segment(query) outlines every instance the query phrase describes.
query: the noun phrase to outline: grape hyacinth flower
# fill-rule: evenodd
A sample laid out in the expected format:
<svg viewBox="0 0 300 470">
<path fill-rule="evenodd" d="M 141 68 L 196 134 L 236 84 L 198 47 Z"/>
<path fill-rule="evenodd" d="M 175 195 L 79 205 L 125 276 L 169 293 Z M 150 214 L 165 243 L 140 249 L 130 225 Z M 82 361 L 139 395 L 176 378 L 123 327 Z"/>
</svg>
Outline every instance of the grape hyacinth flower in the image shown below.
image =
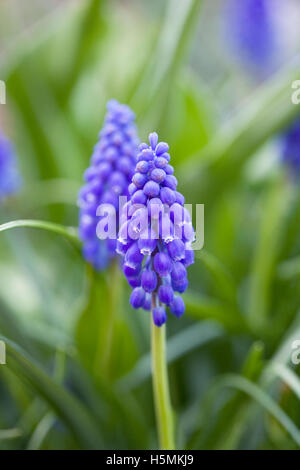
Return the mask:
<svg viewBox="0 0 300 470">
<path fill-rule="evenodd" d="M 229 35 L 233 41 L 235 47 L 247 64 L 255 66 L 257 71 L 271 72 L 274 56 L 280 57 L 280 51 L 275 37 L 280 37 L 280 32 L 274 23 L 273 10 L 279 6 L 279 2 L 275 2 L 272 0 L 228 0 L 228 22 L 230 29 Z M 298 119 L 280 136 L 281 140 L 281 152 L 282 160 L 289 168 L 294 180 L 298 179 L 300 174 L 300 120 Z"/>
<path fill-rule="evenodd" d="M 227 34 L 231 42 L 233 47 L 240 57 L 246 64 L 254 68 L 264 74 L 270 70 L 276 57 L 276 51 L 277 47 L 276 38 L 276 30 L 272 13 L 273 3 L 268 0 L 228 0 L 226 4 L 227 28 Z"/>
<path fill-rule="evenodd" d="M 300 172 L 300 119 L 297 119 L 287 131 L 283 134 L 282 139 L 282 159 L 284 163 L 288 166 L 292 175 L 293 179 L 299 180 Z"/>
<path fill-rule="evenodd" d="M 107 111 L 104 124 L 99 136 L 99 140 L 94 149 L 89 167 L 85 172 L 84 177 L 86 184 L 80 189 L 78 204 L 80 208 L 79 217 L 79 236 L 83 243 L 83 255 L 87 262 L 91 263 L 97 271 L 105 269 L 116 255 L 116 239 L 98 240 L 96 232 L 97 223 L 101 219 L 96 214 L 97 209 L 100 204 L 110 204 L 115 208 L 118 219 L 119 196 L 128 196 L 128 186 L 131 180 L 135 167 L 139 140 L 138 139 L 136 127 L 134 122 L 135 116 L 132 110 L 126 105 L 121 104 L 114 100 L 110 100 L 107 104 Z"/>
<path fill-rule="evenodd" d="M 133 289 L 130 299 L 131 305 L 136 308 L 152 309 L 153 320 L 156 326 L 160 326 L 166 322 L 167 316 L 165 308 L 169 308 L 171 313 L 178 317 L 184 313 L 185 307 L 184 302 L 178 294 L 183 293 L 188 286 L 187 267 L 194 262 L 194 255 L 191 246 L 195 236 L 189 212 L 184 207 L 184 196 L 177 191 L 177 178 L 173 175 L 174 169 L 170 164 L 169 145 L 164 142 L 158 142 L 158 135 L 154 132 L 149 135 L 150 145 L 143 143 L 139 146 L 138 160 L 129 190 L 130 194 L 130 201 L 123 207 L 122 216 L 122 221 L 117 244 L 117 251 L 124 256 L 123 270 L 128 282 Z"/>
<path fill-rule="evenodd" d="M 7 137 L 2 134 L 0 129 L 0 203 L 6 197 L 11 195 L 15 193 L 19 190 L 21 183 L 21 178 L 17 166 L 16 158 L 12 143 Z"/>
</svg>

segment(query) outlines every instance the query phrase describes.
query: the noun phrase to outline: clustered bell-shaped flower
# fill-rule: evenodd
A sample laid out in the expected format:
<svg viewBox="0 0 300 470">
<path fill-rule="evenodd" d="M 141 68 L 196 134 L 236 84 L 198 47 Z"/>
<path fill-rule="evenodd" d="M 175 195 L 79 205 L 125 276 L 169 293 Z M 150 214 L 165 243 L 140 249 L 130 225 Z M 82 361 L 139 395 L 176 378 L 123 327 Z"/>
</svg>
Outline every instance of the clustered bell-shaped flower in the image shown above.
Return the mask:
<svg viewBox="0 0 300 470">
<path fill-rule="evenodd" d="M 16 158 L 12 143 L 7 137 L 2 134 L 0 129 L 0 203 L 6 197 L 16 193 L 19 189 L 21 185 L 21 178 L 17 166 Z"/>
<path fill-rule="evenodd" d="M 104 124 L 99 136 L 99 140 L 94 149 L 91 159 L 90 167 L 86 170 L 84 177 L 86 184 L 80 189 L 78 204 L 80 208 L 79 217 L 79 235 L 83 243 L 83 255 L 87 262 L 91 263 L 97 271 L 105 269 L 116 255 L 116 239 L 98 240 L 96 232 L 97 223 L 100 219 L 96 214 L 99 204 L 110 204 L 115 208 L 118 222 L 119 195 L 128 197 L 128 186 L 130 182 L 135 168 L 139 141 L 135 124 L 135 116 L 132 110 L 126 105 L 121 104 L 114 100 L 110 100 L 107 104 L 107 111 Z"/>
<path fill-rule="evenodd" d="M 166 307 L 176 316 L 180 317 L 184 312 L 185 308 L 184 301 L 177 293 L 183 293 L 188 286 L 187 267 L 194 262 L 194 254 L 191 247 L 195 234 L 189 213 L 184 206 L 184 197 L 177 189 L 177 178 L 173 175 L 174 169 L 170 164 L 169 145 L 164 142 L 158 142 L 158 136 L 155 132 L 149 135 L 150 146 L 144 143 L 140 144 L 135 171 L 129 186 L 130 199 L 122 209 L 121 218 L 121 225 L 117 245 L 117 252 L 124 256 L 123 270 L 128 282 L 133 289 L 130 299 L 131 305 L 136 308 L 152 309 L 153 321 L 157 326 L 161 326 L 167 320 Z"/>
</svg>

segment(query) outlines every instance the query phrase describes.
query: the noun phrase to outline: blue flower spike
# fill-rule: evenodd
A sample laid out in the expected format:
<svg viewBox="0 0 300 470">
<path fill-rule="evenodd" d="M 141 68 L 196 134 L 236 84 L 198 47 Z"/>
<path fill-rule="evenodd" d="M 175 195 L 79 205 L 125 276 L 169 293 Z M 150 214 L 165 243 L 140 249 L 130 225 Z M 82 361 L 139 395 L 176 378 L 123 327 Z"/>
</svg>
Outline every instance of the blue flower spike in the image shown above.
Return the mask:
<svg viewBox="0 0 300 470">
<path fill-rule="evenodd" d="M 14 150 L 12 143 L 0 130 L 0 203 L 7 197 L 12 195 L 16 193 L 20 188 L 21 184 L 21 178 L 20 174 L 18 170 L 16 158 Z"/>
<path fill-rule="evenodd" d="M 282 136 L 282 159 L 284 163 L 288 167 L 293 180 L 298 182 L 300 175 L 300 119 L 297 119 L 285 132 Z"/>
<path fill-rule="evenodd" d="M 86 261 L 93 265 L 95 269 L 100 271 L 106 269 L 113 258 L 117 257 L 116 248 L 116 240 L 111 238 L 104 240 L 98 240 L 96 232 L 96 227 L 101 217 L 96 215 L 97 208 L 102 204 L 110 204 L 116 209 L 116 223 L 119 219 L 119 196 L 129 196 L 128 187 L 134 173 L 136 162 L 139 141 L 135 124 L 135 116 L 133 112 L 127 105 L 121 104 L 115 100 L 110 100 L 107 104 L 107 111 L 103 127 L 99 135 L 99 140 L 94 149 L 89 167 L 84 174 L 85 184 L 79 192 L 78 203 L 80 209 L 79 216 L 79 234 L 83 244 L 83 255 Z"/>
<path fill-rule="evenodd" d="M 273 67 L 276 57 L 277 44 L 276 37 L 276 31 L 272 11 L 273 6 L 270 0 L 228 0 L 225 4 L 227 8 L 229 38 L 241 59 L 248 65 L 253 67 L 258 71 L 264 74 Z"/>
<path fill-rule="evenodd" d="M 129 202 L 123 209 L 122 216 L 123 224 L 120 229 L 118 241 L 118 250 L 123 253 L 124 259 L 123 272 L 133 290 L 130 298 L 130 302 L 133 308 L 152 309 L 152 313 L 154 324 L 159 327 L 167 321 L 167 309 L 178 318 L 184 313 L 185 307 L 184 302 L 178 294 L 183 293 L 188 286 L 187 267 L 194 262 L 194 255 L 191 245 L 195 238 L 195 234 L 189 213 L 184 207 L 184 196 L 177 191 L 177 180 L 173 174 L 174 170 L 170 163 L 169 147 L 167 143 L 158 141 L 158 134 L 154 132 L 149 135 L 149 145 L 142 143 L 139 148 L 135 170 L 129 190 L 131 196 Z"/>
</svg>

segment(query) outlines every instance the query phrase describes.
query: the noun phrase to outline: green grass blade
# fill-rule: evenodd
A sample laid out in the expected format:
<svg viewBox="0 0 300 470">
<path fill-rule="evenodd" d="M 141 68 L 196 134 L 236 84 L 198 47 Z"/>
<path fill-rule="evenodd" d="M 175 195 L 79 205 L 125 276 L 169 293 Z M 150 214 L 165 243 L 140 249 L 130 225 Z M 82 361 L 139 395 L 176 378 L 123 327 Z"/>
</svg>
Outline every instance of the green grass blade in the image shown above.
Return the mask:
<svg viewBox="0 0 300 470">
<path fill-rule="evenodd" d="M 219 131 L 205 148 L 183 165 L 183 177 L 186 176 L 186 182 L 191 185 L 193 179 L 201 189 L 201 194 L 205 194 L 211 184 L 208 173 L 202 170 L 207 167 L 217 180 L 216 188 L 219 182 L 223 185 L 227 182 L 231 184 L 233 180 L 238 178 L 245 162 L 249 157 L 274 135 L 282 130 L 300 114 L 300 107 L 293 104 L 291 100 L 292 91 L 291 84 L 300 73 L 299 61 L 293 61 L 274 75 L 249 97 L 248 101 L 235 114 Z M 199 181 L 201 175 L 201 186 Z"/>
<path fill-rule="evenodd" d="M 7 364 L 6 366 L 16 374 L 18 378 L 34 389 L 39 396 L 45 399 L 58 416 L 67 426 L 77 439 L 82 448 L 94 449 L 101 448 L 102 444 L 102 440 L 95 422 L 92 417 L 82 404 L 72 395 L 61 386 L 49 378 L 41 368 L 33 363 L 19 347 L 0 335 L 6 345 Z"/>
<path fill-rule="evenodd" d="M 228 374 L 218 382 L 217 388 L 226 387 L 237 389 L 247 394 L 248 395 L 272 415 L 283 427 L 290 435 L 299 447 L 300 445 L 300 430 L 289 417 L 269 395 L 257 385 L 248 380 L 244 377 L 233 374 Z"/>
<path fill-rule="evenodd" d="M 291 279 L 300 275 L 300 256 L 297 256 L 290 259 L 284 261 L 280 263 L 277 269 L 277 273 L 279 278 L 282 279 L 287 280 Z"/>
<path fill-rule="evenodd" d="M 251 411 L 249 403 L 249 398 L 239 391 L 235 391 L 229 398 L 222 402 L 221 408 L 218 403 L 219 397 L 223 395 L 220 391 L 217 380 L 207 392 L 204 398 L 201 402 L 200 415 L 200 428 L 199 425 L 199 418 L 195 420 L 195 410 L 189 420 L 192 426 L 191 431 L 194 435 L 190 443 L 192 448 L 227 449 L 236 449 L 245 430 Z M 256 382 L 260 376 L 263 365 L 263 344 L 258 342 L 254 342 L 243 363 L 241 375 L 252 382 Z M 215 414 L 214 410 L 215 408 L 219 410 Z"/>
<path fill-rule="evenodd" d="M 290 361 L 292 352 L 292 345 L 294 341 L 299 340 L 300 334 L 300 311 L 286 333 L 283 338 L 281 342 L 278 346 L 276 351 L 272 358 L 272 363 L 286 364 Z"/>
<path fill-rule="evenodd" d="M 18 212 L 23 211 L 20 213 L 29 213 L 38 208 L 57 204 L 61 204 L 73 206 L 76 206 L 78 192 L 81 186 L 81 183 L 74 180 L 59 178 L 53 178 L 55 179 L 50 179 L 33 182 L 29 185 L 20 193 L 15 196 L 14 203 L 17 204 Z"/>
<path fill-rule="evenodd" d="M 33 220 L 29 219 L 27 220 L 17 220 L 8 222 L 0 225 L 0 232 L 10 230 L 17 228 L 32 228 L 44 230 L 58 234 L 62 235 L 74 243 L 78 247 L 80 246 L 80 242 L 77 233 L 77 229 L 73 227 L 68 227 L 58 224 L 46 221 L 38 220 Z"/>
<path fill-rule="evenodd" d="M 186 307 L 186 313 L 199 320 L 215 320 L 227 329 L 228 331 L 238 333 L 249 332 L 247 324 L 244 318 L 234 305 L 223 302 L 221 302 L 213 298 L 208 297 L 190 292 L 187 292 L 184 296 Z"/>
<path fill-rule="evenodd" d="M 278 363 L 273 363 L 270 369 L 270 372 L 272 372 L 276 375 L 291 388 L 291 389 L 300 400 L 300 380 L 299 378 L 293 370 L 282 364 Z"/>
<path fill-rule="evenodd" d="M 300 431 L 295 424 L 276 402 L 259 386 L 247 379 L 247 378 L 237 374 L 227 374 L 218 380 L 215 384 L 211 393 L 211 399 L 223 388 L 231 388 L 243 392 L 251 398 L 277 420 L 281 425 L 297 444 L 300 447 Z M 246 413 L 244 418 L 250 419 L 252 414 Z"/>
<path fill-rule="evenodd" d="M 110 382 L 118 378 L 129 370 L 135 362 L 137 357 L 137 352 L 135 343 L 124 313 L 121 295 L 122 291 L 123 278 L 117 261 L 106 273 L 100 273 L 87 266 L 86 279 L 86 294 L 84 304 L 76 326 L 76 341 L 78 350 L 81 358 L 86 368 L 95 378 Z"/>
<path fill-rule="evenodd" d="M 289 205 L 291 192 L 289 183 L 283 174 L 278 176 L 267 192 L 266 199 L 261 215 L 262 219 L 259 231 L 259 238 L 255 250 L 252 271 L 250 275 L 249 312 L 249 318 L 253 325 L 257 327 L 263 327 L 265 321 L 269 314 L 272 282 L 275 276 L 275 269 L 276 263 L 279 253 L 281 236 L 285 228 L 285 222 L 286 212 Z"/>
<path fill-rule="evenodd" d="M 136 90 L 131 102 L 133 109 L 139 114 L 143 114 L 153 102 L 162 89 L 166 90 L 170 77 L 174 75 L 174 72 L 178 66 L 186 48 L 191 31 L 197 18 L 198 9 L 203 0 L 182 0 L 179 2 L 176 0 L 169 0 L 166 13 L 163 24 L 160 29 L 161 32 L 157 42 L 156 48 L 150 61 L 148 67 L 145 71 L 140 83 Z"/>
<path fill-rule="evenodd" d="M 236 303 L 237 295 L 237 287 L 231 275 L 226 268 L 214 255 L 210 253 L 205 250 L 202 250 L 196 254 L 196 259 L 200 260 L 210 273 L 212 276 L 215 282 L 214 286 L 216 291 L 220 294 L 221 298 L 222 298 L 234 304 Z"/>
<path fill-rule="evenodd" d="M 241 374 L 248 379 L 252 381 L 257 381 L 262 371 L 264 363 L 263 360 L 264 349 L 264 345 L 261 341 L 257 341 L 253 343 L 244 363 Z"/>
<path fill-rule="evenodd" d="M 20 438 L 22 436 L 22 432 L 21 429 L 17 428 L 13 428 L 9 429 L 0 429 L 0 441 L 3 440 L 8 440 Z"/>
<path fill-rule="evenodd" d="M 71 95 L 75 85 L 82 72 L 86 67 L 88 62 L 91 58 L 93 49 L 98 48 L 98 53 L 101 46 L 100 38 L 106 29 L 102 13 L 103 0 L 88 0 L 84 6 L 81 15 L 79 27 L 76 36 L 73 40 L 72 49 L 68 58 L 69 62 L 66 75 L 60 86 L 60 96 L 64 103 L 67 103 Z"/>
<path fill-rule="evenodd" d="M 27 450 L 35 450 L 40 449 L 47 435 L 55 423 L 56 419 L 55 420 L 55 416 L 52 412 L 48 412 L 38 423 L 27 445 Z"/>
<path fill-rule="evenodd" d="M 167 360 L 169 364 L 193 350 L 205 345 L 211 341 L 221 337 L 224 333 L 223 329 L 217 325 L 207 322 L 201 322 L 201 324 L 191 326 L 172 337 L 167 340 Z M 138 386 L 151 377 L 151 355 L 149 353 L 140 358 L 132 370 L 127 375 L 123 377 L 117 382 L 117 386 L 122 390 L 129 390 Z"/>
</svg>

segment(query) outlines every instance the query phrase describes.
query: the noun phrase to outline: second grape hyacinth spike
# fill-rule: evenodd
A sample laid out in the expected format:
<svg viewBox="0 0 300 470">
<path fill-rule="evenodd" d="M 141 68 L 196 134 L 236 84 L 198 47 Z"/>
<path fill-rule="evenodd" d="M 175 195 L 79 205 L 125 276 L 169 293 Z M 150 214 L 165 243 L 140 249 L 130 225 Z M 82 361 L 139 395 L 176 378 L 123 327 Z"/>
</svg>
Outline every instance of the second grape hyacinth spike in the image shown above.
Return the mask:
<svg viewBox="0 0 300 470">
<path fill-rule="evenodd" d="M 273 5 L 273 0 L 228 0 L 224 4 L 226 9 L 228 37 L 233 47 L 245 64 L 252 67 L 263 75 L 272 69 L 277 57 L 276 51 L 277 47 L 276 30 L 274 22 Z"/>
<path fill-rule="evenodd" d="M 291 175 L 294 181 L 298 183 L 300 174 L 300 119 L 297 119 L 285 132 L 282 136 L 282 160 L 288 168 Z"/>
<path fill-rule="evenodd" d="M 177 180 L 174 174 L 174 169 L 170 164 L 169 145 L 164 142 L 158 142 L 158 135 L 154 132 L 149 135 L 149 145 L 142 143 L 139 147 L 136 167 L 129 189 L 130 197 L 129 201 L 123 208 L 121 216 L 122 223 L 117 243 L 117 251 L 124 256 L 123 270 L 128 282 L 133 289 L 129 300 L 133 308 L 152 309 L 153 321 L 159 327 L 167 321 L 167 309 L 178 318 L 184 313 L 185 307 L 183 299 L 175 293 L 183 293 L 188 286 L 187 267 L 194 262 L 194 255 L 191 245 L 195 237 L 190 215 L 184 206 L 185 201 L 183 195 L 177 191 Z"/>
<path fill-rule="evenodd" d="M 6 198 L 16 193 L 20 189 L 21 185 L 21 176 L 18 169 L 17 164 L 16 157 L 13 146 L 12 142 L 4 135 L 0 128 L 0 204 Z"/>
<path fill-rule="evenodd" d="M 129 196 L 128 187 L 135 169 L 139 139 L 134 121 L 135 117 L 134 113 L 127 105 L 121 104 L 115 100 L 110 100 L 107 104 L 107 111 L 104 124 L 99 136 L 99 140 L 94 149 L 91 159 L 91 164 L 84 174 L 85 184 L 80 191 L 78 201 L 80 209 L 79 218 L 79 234 L 83 244 L 83 255 L 87 262 L 91 263 L 95 269 L 100 270 L 106 269 L 110 262 L 116 255 L 116 239 L 110 238 L 103 240 L 97 239 L 96 228 L 100 218 L 96 214 L 97 208 L 102 204 L 110 204 L 116 209 L 116 222 L 118 224 L 119 196 Z"/>
</svg>

